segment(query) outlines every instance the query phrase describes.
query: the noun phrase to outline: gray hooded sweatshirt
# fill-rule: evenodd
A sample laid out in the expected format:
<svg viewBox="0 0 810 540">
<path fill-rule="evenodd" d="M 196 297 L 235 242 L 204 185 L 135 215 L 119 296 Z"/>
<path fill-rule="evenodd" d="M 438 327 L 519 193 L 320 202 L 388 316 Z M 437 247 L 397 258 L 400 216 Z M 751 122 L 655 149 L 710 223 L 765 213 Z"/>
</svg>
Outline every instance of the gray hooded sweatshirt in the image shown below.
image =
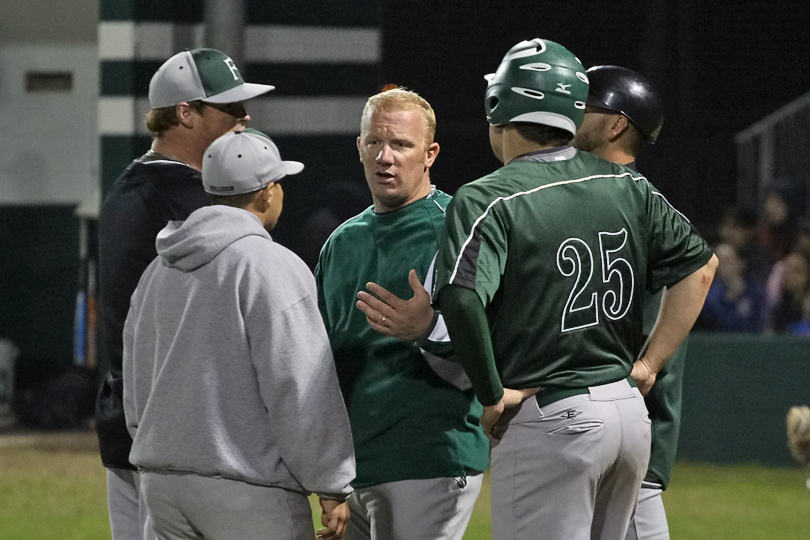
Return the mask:
<svg viewBox="0 0 810 540">
<path fill-rule="evenodd" d="M 157 471 L 183 471 L 209 477 L 220 477 L 341 499 L 351 492 L 350 482 L 355 477 L 355 464 L 347 412 L 341 395 L 326 332 L 317 305 L 316 285 L 310 270 L 296 255 L 273 241 L 256 216 L 245 210 L 213 205 L 193 212 L 185 222 L 172 222 L 157 235 L 157 256 L 142 276 L 132 299 L 124 331 L 124 403 L 127 425 L 134 441 L 129 461 L 140 468 Z"/>
</svg>

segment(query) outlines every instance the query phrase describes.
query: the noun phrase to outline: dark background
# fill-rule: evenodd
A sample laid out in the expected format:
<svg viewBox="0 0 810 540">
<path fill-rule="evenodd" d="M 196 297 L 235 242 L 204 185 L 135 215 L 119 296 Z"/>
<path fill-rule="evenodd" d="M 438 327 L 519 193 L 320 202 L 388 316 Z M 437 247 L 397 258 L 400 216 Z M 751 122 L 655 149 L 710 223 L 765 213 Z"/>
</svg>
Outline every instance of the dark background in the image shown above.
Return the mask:
<svg viewBox="0 0 810 540">
<path fill-rule="evenodd" d="M 639 71 L 653 81 L 664 99 L 667 119 L 656 145 L 648 147 L 639 160 L 640 170 L 683 212 L 709 234 L 723 210 L 736 201 L 736 158 L 733 135 L 810 90 L 810 75 L 806 65 L 810 58 L 810 3 L 806 0 L 701 2 L 694 0 L 609 1 L 520 1 L 452 0 L 440 2 L 383 2 L 383 82 L 404 85 L 420 93 L 432 104 L 438 117 L 437 138 L 442 150 L 431 175 L 439 187 L 452 194 L 460 185 L 488 173 L 500 166 L 489 149 L 483 99 L 486 83 L 482 75 L 493 72 L 508 49 L 521 40 L 537 37 L 559 42 L 578 56 L 586 68 L 603 64 L 616 64 Z"/>
</svg>

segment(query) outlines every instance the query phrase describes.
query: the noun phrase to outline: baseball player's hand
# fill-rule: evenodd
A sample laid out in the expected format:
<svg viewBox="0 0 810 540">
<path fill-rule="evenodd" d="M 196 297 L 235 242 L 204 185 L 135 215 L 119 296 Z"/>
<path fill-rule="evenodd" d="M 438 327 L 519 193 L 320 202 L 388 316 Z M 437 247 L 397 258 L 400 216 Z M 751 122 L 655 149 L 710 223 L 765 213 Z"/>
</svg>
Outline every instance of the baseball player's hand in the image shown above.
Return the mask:
<svg viewBox="0 0 810 540">
<path fill-rule="evenodd" d="M 431 304 L 430 296 L 423 286 L 416 274 L 416 270 L 410 270 L 408 278 L 414 294 L 410 300 L 403 300 L 378 284 L 370 282 L 366 285 L 369 292 L 362 291 L 358 292 L 358 300 L 355 306 L 364 313 L 370 326 L 376 331 L 386 335 L 405 340 L 414 340 L 419 338 L 427 332 L 432 322 L 434 313 Z"/>
<path fill-rule="evenodd" d="M 631 373 L 631 377 L 635 380 L 637 386 L 642 395 L 645 395 L 649 392 L 656 380 L 657 372 L 653 371 L 644 358 L 642 358 L 634 363 Z"/>
<path fill-rule="evenodd" d="M 520 411 L 520 406 L 525 400 L 538 392 L 540 388 L 532 388 L 516 390 L 504 388 L 504 394 L 499 403 L 489 407 L 484 407 L 484 413 L 480 419 L 484 432 L 493 443 L 499 442 L 507 430 L 509 423 L 516 415 Z"/>
<path fill-rule="evenodd" d="M 495 427 L 504 410 L 504 402 L 502 398 L 497 404 L 490 406 L 485 406 L 483 409 L 483 413 L 480 418 L 480 422 L 483 429 L 484 433 L 491 441 L 495 443 L 499 442 L 502 437 L 505 430 L 499 430 L 499 433 L 495 434 Z"/>
<path fill-rule="evenodd" d="M 342 539 L 345 535 L 350 514 L 348 503 L 329 499 L 320 498 L 319 500 L 323 511 L 321 521 L 324 528 L 317 531 L 317 538 L 327 540 L 338 539 Z"/>
</svg>

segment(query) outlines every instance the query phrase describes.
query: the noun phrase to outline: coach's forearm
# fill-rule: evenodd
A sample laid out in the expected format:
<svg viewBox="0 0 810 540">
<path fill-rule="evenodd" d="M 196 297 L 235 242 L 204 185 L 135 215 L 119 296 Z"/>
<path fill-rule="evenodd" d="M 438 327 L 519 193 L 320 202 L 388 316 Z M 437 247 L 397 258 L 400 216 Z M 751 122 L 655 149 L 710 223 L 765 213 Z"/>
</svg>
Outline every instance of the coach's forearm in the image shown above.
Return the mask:
<svg viewBox="0 0 810 540">
<path fill-rule="evenodd" d="M 659 318 L 651 334 L 649 345 L 643 359 L 650 369 L 656 373 L 661 369 L 675 352 L 695 322 L 702 308 L 717 267 L 717 257 L 713 255 L 709 262 L 698 270 L 666 290 L 663 297 Z"/>
<path fill-rule="evenodd" d="M 496 368 L 489 327 L 484 309 L 475 291 L 455 285 L 447 285 L 440 292 L 439 303 L 451 341 L 460 363 L 469 377 L 479 401 L 485 406 L 493 405 L 499 402 L 503 395 L 503 387 Z"/>
</svg>

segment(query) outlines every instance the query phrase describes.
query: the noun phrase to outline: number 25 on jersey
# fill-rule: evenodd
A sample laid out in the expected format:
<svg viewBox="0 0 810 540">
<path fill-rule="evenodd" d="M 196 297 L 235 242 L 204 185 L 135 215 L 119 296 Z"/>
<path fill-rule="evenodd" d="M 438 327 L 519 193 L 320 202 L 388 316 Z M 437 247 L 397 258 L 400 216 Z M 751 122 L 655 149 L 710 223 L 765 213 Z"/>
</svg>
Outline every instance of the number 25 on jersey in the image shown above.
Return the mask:
<svg viewBox="0 0 810 540">
<path fill-rule="evenodd" d="M 599 232 L 598 236 L 601 265 L 601 285 L 594 278 L 594 258 L 590 246 L 581 238 L 570 238 L 561 243 L 557 251 L 556 261 L 560 273 L 567 278 L 573 278 L 572 287 L 562 312 L 561 332 L 569 332 L 600 324 L 600 312 L 610 320 L 619 320 L 627 314 L 633 297 L 635 282 L 633 269 L 628 260 L 622 257 L 622 252 L 627 244 L 627 231 L 623 228 L 617 232 Z"/>
</svg>

